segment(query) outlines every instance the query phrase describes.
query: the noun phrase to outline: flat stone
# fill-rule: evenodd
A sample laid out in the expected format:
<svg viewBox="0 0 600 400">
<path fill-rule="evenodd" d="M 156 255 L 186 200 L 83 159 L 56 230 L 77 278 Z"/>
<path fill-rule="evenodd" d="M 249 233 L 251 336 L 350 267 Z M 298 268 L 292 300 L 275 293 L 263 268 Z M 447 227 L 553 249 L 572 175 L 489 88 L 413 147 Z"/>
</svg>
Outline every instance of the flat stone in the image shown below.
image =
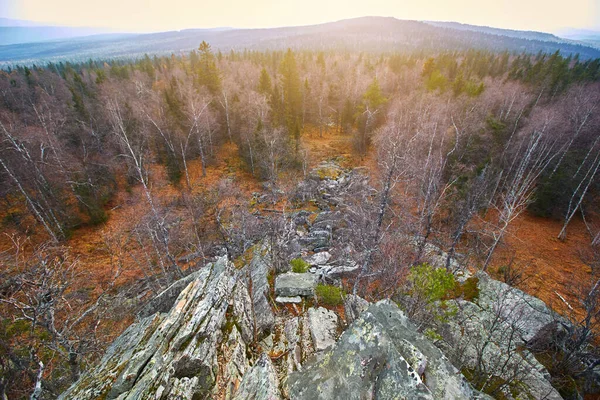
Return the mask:
<svg viewBox="0 0 600 400">
<path fill-rule="evenodd" d="M 276 276 L 275 283 L 275 295 L 283 297 L 293 297 L 298 296 L 309 297 L 314 295 L 314 289 L 317 283 L 317 279 L 316 276 L 310 273 L 299 273 L 290 272 Z"/>
<path fill-rule="evenodd" d="M 327 266 L 322 269 L 322 274 L 328 278 L 333 279 L 337 279 L 344 276 L 354 273 L 359 270 L 360 267 L 355 264 L 354 265 L 332 266 Z"/>
<path fill-rule="evenodd" d="M 335 344 L 337 335 L 338 318 L 335 312 L 321 307 L 317 308 L 310 308 L 308 311 L 308 318 L 309 326 L 315 350 L 317 351 L 321 351 Z"/>
<path fill-rule="evenodd" d="M 301 297 L 300 296 L 288 297 L 280 296 L 276 298 L 276 302 L 281 303 L 301 303 L 302 301 Z"/>
</svg>

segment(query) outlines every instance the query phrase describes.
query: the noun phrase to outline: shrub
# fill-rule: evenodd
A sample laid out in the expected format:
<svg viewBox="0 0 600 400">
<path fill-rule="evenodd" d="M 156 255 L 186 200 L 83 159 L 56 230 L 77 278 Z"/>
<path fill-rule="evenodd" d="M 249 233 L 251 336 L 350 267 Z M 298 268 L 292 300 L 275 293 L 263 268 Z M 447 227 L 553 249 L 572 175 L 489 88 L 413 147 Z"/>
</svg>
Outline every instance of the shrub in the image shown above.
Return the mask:
<svg viewBox="0 0 600 400">
<path fill-rule="evenodd" d="M 449 292 L 455 288 L 456 284 L 454 275 L 442 268 L 436 268 L 426 263 L 424 263 L 412 268 L 408 278 L 412 286 L 412 291 L 414 295 L 423 299 L 429 304 L 442 299 Z"/>
<path fill-rule="evenodd" d="M 335 286 L 329 285 L 318 284 L 315 289 L 315 291 L 319 304 L 322 304 L 330 306 L 337 306 L 342 304 L 343 300 L 342 296 L 343 290 Z"/>
<path fill-rule="evenodd" d="M 297 259 L 293 259 L 289 262 L 292 268 L 292 272 L 299 273 L 304 273 L 308 271 L 309 265 L 309 264 L 304 261 L 304 260 L 300 258 L 295 258 Z"/>
<path fill-rule="evenodd" d="M 477 302 L 479 295 L 479 288 L 478 286 L 479 278 L 473 276 L 466 279 L 464 283 L 456 285 L 454 289 L 448 294 L 447 298 L 462 298 L 467 301 L 472 302 Z"/>
</svg>

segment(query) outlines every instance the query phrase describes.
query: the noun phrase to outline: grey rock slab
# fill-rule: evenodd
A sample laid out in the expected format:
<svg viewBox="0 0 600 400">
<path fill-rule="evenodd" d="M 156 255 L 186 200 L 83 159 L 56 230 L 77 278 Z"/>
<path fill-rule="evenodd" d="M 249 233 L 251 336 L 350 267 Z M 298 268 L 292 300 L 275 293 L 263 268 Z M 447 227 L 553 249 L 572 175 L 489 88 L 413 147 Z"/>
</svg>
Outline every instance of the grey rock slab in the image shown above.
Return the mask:
<svg viewBox="0 0 600 400">
<path fill-rule="evenodd" d="M 268 282 L 268 275 L 272 268 L 263 254 L 268 254 L 268 248 L 261 247 L 254 251 L 254 255 L 250 264 L 244 268 L 250 270 L 251 284 L 252 291 L 251 295 L 253 303 L 254 317 L 256 321 L 257 327 L 260 335 L 266 334 L 270 330 L 273 325 L 275 318 L 273 311 L 269 302 L 269 296 L 270 286 Z M 250 287 L 250 282 L 247 282 L 247 287 Z"/>
<path fill-rule="evenodd" d="M 360 267 L 356 264 L 351 265 L 333 266 L 327 266 L 322 268 L 321 272 L 324 276 L 330 279 L 338 279 L 344 276 L 349 275 L 358 271 Z"/>
<path fill-rule="evenodd" d="M 301 273 L 287 272 L 276 277 L 275 282 L 275 295 L 283 297 L 293 297 L 298 296 L 307 297 L 314 296 L 314 289 L 317 283 L 317 278 L 312 273 Z"/>
<path fill-rule="evenodd" d="M 538 298 L 529 295 L 520 290 L 510 286 L 502 282 L 492 279 L 486 273 L 480 272 L 476 274 L 479 281 L 478 285 L 480 291 L 478 303 L 480 307 L 487 310 L 498 309 L 498 299 L 503 298 L 502 306 L 499 310 L 501 315 L 507 322 L 517 326 L 521 337 L 525 341 L 531 340 L 537 333 L 541 329 L 548 324 L 555 320 L 550 310 L 543 301 Z"/>
<path fill-rule="evenodd" d="M 396 305 L 389 302 L 380 302 L 369 307 L 342 335 L 336 344 L 324 352 L 320 359 L 314 359 L 304 365 L 302 371 L 292 373 L 286 382 L 286 387 L 291 399 L 340 399 L 357 400 L 367 398 L 388 399 L 474 399 L 478 393 L 472 389 L 460 373 L 439 350 L 421 334 Z M 413 367 L 422 368 L 421 374 Z"/>
</svg>

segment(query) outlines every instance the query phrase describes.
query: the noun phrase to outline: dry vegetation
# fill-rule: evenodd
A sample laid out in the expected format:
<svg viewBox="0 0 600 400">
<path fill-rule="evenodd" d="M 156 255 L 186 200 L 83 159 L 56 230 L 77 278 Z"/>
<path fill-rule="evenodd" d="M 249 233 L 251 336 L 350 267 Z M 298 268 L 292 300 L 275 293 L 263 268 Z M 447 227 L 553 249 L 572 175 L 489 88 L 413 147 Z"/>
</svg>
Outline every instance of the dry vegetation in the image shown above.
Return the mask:
<svg viewBox="0 0 600 400">
<path fill-rule="evenodd" d="M 344 280 L 344 290 L 371 299 L 398 296 L 412 267 L 423 264 L 429 245 L 444 251 L 444 266 L 449 274 L 457 266 L 487 272 L 542 299 L 562 312 L 582 316 L 589 312 L 578 289 L 597 279 L 594 255 L 600 233 L 596 197 L 600 191 L 596 174 L 600 165 L 598 64 L 548 55 L 535 56 L 484 53 L 442 54 L 430 57 L 336 53 L 254 53 L 215 55 L 206 43 L 188 57 L 145 59 L 130 63 L 62 65 L 0 73 L 3 105 L 0 111 L 1 252 L 3 261 L 1 353 L 10 359 L 0 389 L 17 397 L 27 395 L 37 383 L 55 396 L 124 329 L 147 298 L 224 251 L 239 264 L 258 241 L 269 241 L 277 263 L 287 264 L 285 245 L 291 211 L 322 211 L 308 177 L 313 168 L 329 160 L 347 170 L 357 168 L 367 177 L 343 189 L 337 209 L 343 211 L 349 227 L 336 239 L 360 269 L 357 275 Z M 340 310 L 337 301 L 321 299 Z"/>
</svg>

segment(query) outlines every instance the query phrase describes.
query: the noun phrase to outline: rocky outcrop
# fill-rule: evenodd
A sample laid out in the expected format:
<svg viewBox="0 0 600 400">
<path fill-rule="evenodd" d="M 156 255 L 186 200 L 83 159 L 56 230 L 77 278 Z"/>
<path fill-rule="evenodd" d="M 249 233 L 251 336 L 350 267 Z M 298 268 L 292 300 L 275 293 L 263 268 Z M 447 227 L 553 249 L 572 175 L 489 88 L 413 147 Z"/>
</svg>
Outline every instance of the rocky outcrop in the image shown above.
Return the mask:
<svg viewBox="0 0 600 400">
<path fill-rule="evenodd" d="M 395 304 L 384 301 L 370 306 L 342 335 L 336 345 L 325 352 L 321 357 L 308 363 L 301 372 L 291 373 L 286 384 L 291 399 L 342 399 L 346 400 L 371 398 L 384 399 L 472 399 L 478 395 L 469 385 L 461 374 L 437 348 L 423 336 L 417 332 L 416 328 Z"/>
<path fill-rule="evenodd" d="M 269 331 L 273 325 L 275 318 L 269 302 L 270 286 L 268 280 L 268 276 L 271 269 L 264 255 L 269 253 L 269 249 L 264 246 L 257 246 L 252 259 L 247 268 L 248 271 L 245 276 L 247 286 L 251 288 L 252 295 L 253 313 L 259 333 L 263 334 Z"/>
<path fill-rule="evenodd" d="M 314 304 L 316 282 L 335 283 L 353 276 L 358 268 L 352 246 L 335 236 L 348 232 L 347 220 L 336 206 L 344 203 L 344 195 L 355 185 L 363 184 L 361 172 L 347 172 L 331 163 L 320 166 L 307 180 L 298 196 L 314 200 L 321 212 L 301 211 L 291 215 L 292 226 L 289 240 L 281 245 L 292 258 L 302 257 L 311 267 L 307 273 L 289 272 L 273 276 L 276 272 L 270 263 L 268 246 L 256 245 L 249 262 L 238 269 L 224 256 L 173 284 L 153 299 L 139 312 L 137 320 L 110 347 L 102 359 L 62 395 L 61 399 L 258 399 L 273 400 L 282 398 L 301 399 L 486 399 L 490 397 L 474 390 L 460 371 L 470 375 L 480 361 L 495 380 L 515 379 L 508 372 L 519 372 L 519 395 L 503 392 L 505 398 L 560 398 L 547 379 L 546 372 L 523 346 L 553 319 L 544 302 L 477 273 L 479 296 L 471 301 L 456 298 L 452 303 L 457 309 L 444 315 L 443 338 L 422 335 L 417 328 L 394 303 L 387 300 L 372 304 L 357 296 L 345 295 L 343 314 Z M 445 265 L 447 255 L 429 243 L 424 249 L 424 257 L 439 266 Z M 465 271 L 459 271 L 464 278 L 471 276 Z"/>
<path fill-rule="evenodd" d="M 175 302 L 182 290 L 191 282 L 197 279 L 202 273 L 202 271 L 196 271 L 177 281 L 172 284 L 152 299 L 138 312 L 137 317 L 141 319 L 145 318 L 159 312 L 163 313 L 169 311 Z"/>
<path fill-rule="evenodd" d="M 115 399 L 133 399 L 146 398 L 165 399 L 178 398 L 182 399 L 211 398 L 231 387 L 235 388 L 250 363 L 246 356 L 248 343 L 254 340 L 256 330 L 252 311 L 253 303 L 243 277 L 251 272 L 251 265 L 237 271 L 225 256 L 204 267 L 179 295 L 169 313 L 157 313 L 142 319 L 129 327 L 112 345 L 97 366 L 86 374 L 60 398 L 67 399 L 94 399 L 98 398 Z M 225 357 L 230 361 L 224 366 L 226 373 L 219 373 Z"/>
<path fill-rule="evenodd" d="M 550 377 L 546 370 L 525 347 L 526 342 L 535 336 L 537 332 L 553 320 L 551 312 L 542 301 L 506 284 L 492 279 L 485 273 L 477 273 L 479 296 L 474 301 L 459 300 L 455 301 L 456 312 L 448 321 L 443 333 L 446 340 L 438 345 L 451 356 L 456 365 L 460 365 L 476 374 L 480 371 L 485 371 L 485 379 L 480 376 L 475 379 L 486 380 L 493 376 L 496 381 L 515 382 L 500 389 L 507 398 L 528 398 L 558 400 L 562 398 L 550 383 Z M 494 389 L 488 384 L 489 390 Z"/>
</svg>

